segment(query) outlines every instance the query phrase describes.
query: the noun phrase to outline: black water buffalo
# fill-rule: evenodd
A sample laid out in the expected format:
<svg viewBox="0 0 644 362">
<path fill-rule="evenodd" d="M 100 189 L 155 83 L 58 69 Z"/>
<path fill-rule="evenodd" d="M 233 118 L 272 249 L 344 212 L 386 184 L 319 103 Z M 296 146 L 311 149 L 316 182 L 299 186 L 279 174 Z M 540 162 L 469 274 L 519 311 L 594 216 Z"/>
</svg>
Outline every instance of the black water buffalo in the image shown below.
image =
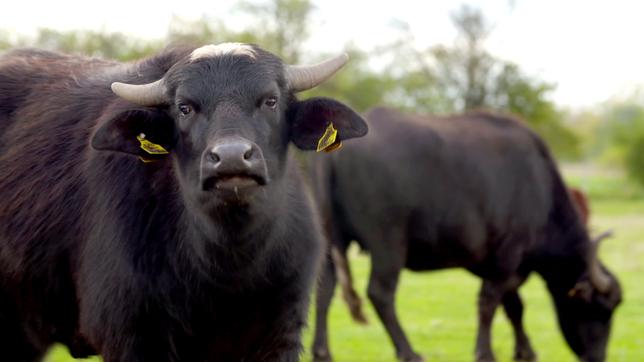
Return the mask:
<svg viewBox="0 0 644 362">
<path fill-rule="evenodd" d="M 333 247 L 318 290 L 316 329 L 313 352 L 317 361 L 331 360 L 328 347 L 326 318 L 336 279 L 340 281 L 355 318 L 361 321 L 360 305 L 346 272 L 336 274 L 330 261 L 335 261 L 340 271 L 347 271 L 346 250 L 352 239 L 371 254 L 372 267 L 367 294 L 394 344 L 397 355 L 402 361 L 420 361 L 421 357 L 412 349 L 395 314 L 394 297 L 400 271 L 404 267 L 414 271 L 462 267 L 483 279 L 479 300 L 479 328 L 476 343 L 476 361 L 494 361 L 490 340 L 490 327 L 497 305 L 502 304 L 514 328 L 516 341 L 515 358 L 533 360 L 535 356 L 522 325 L 523 306 L 517 290 L 532 271 L 537 272 L 545 281 L 554 303 L 562 332 L 571 349 L 584 361 L 604 361 L 612 314 L 622 298 L 618 280 L 597 260 L 597 242 L 591 240 L 573 205 L 552 157 L 540 138 L 516 120 L 483 112 L 447 118 L 426 118 L 402 114 L 393 110 L 378 108 L 369 112 L 366 117 L 370 130 L 366 138 L 349 145 L 331 158 L 314 160 L 313 178 L 323 220 Z"/>
<path fill-rule="evenodd" d="M 305 188 L 289 147 L 290 141 L 302 149 L 324 148 L 366 133 L 366 123 L 345 105 L 325 97 L 298 101 L 294 93 L 313 87 L 328 78 L 346 62 L 345 54 L 313 66 L 290 66 L 257 46 L 231 43 L 194 48 L 169 49 L 140 62 L 126 64 L 33 50 L 15 50 L 0 57 L 0 345 L 3 361 L 37 361 L 54 341 L 66 344 L 76 357 L 99 353 L 106 362 L 171 361 L 298 361 L 301 329 L 305 321 L 309 293 L 321 255 L 320 230 L 310 192 Z"/>
</svg>

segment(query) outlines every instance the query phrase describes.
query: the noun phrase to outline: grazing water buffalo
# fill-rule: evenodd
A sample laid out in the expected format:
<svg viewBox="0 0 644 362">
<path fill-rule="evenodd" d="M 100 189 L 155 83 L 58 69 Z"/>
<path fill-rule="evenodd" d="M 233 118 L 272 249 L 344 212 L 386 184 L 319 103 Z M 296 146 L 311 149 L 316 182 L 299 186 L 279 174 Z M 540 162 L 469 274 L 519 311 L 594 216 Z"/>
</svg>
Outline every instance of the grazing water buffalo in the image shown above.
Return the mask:
<svg viewBox="0 0 644 362">
<path fill-rule="evenodd" d="M 37 361 L 54 342 L 65 343 L 76 358 L 98 352 L 106 362 L 173 361 L 298 361 L 301 329 L 305 322 L 309 293 L 321 255 L 320 226 L 289 147 L 290 141 L 302 149 L 324 148 L 366 133 L 366 124 L 356 113 L 337 101 L 321 98 L 297 101 L 295 93 L 318 85 L 346 63 L 345 54 L 313 66 L 290 66 L 257 46 L 231 43 L 196 48 L 170 49 L 140 62 L 126 64 L 35 50 L 15 50 L 0 57 L 0 351 L 6 361 Z"/>
<path fill-rule="evenodd" d="M 584 361 L 604 361 L 612 315 L 621 299 L 621 290 L 617 280 L 597 259 L 597 240 L 591 240 L 570 198 L 554 161 L 543 142 L 532 132 L 516 120 L 485 113 L 477 113 L 445 118 L 426 118 L 402 114 L 393 110 L 378 108 L 365 115 L 371 132 L 365 139 L 346 146 L 342 152 L 328 159 L 315 159 L 312 172 L 324 226 L 331 241 L 331 254 L 323 272 L 317 298 L 317 315 L 313 354 L 317 361 L 331 360 L 327 340 L 327 310 L 338 278 L 355 320 L 364 321 L 357 296 L 352 286 L 346 256 L 347 247 L 353 239 L 370 254 L 372 266 L 368 289 L 368 296 L 393 342 L 398 357 L 403 361 L 420 361 L 407 339 L 395 313 L 394 296 L 400 271 L 405 267 L 414 271 L 462 267 L 483 279 L 479 300 L 479 327 L 476 342 L 476 361 L 493 361 L 490 328 L 496 308 L 502 304 L 514 328 L 516 342 L 515 359 L 535 360 L 535 356 L 522 325 L 523 306 L 517 290 L 532 271 L 537 272 L 545 281 L 554 303 L 562 332 L 571 349 Z M 336 274 L 332 261 L 341 273 Z"/>
</svg>

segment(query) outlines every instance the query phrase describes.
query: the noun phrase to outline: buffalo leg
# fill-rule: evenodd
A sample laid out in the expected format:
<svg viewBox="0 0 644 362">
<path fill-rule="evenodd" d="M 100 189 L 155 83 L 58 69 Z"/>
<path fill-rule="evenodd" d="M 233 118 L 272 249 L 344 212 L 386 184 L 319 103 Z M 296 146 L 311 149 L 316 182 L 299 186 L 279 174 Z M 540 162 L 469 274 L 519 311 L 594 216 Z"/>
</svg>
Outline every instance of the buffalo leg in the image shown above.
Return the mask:
<svg viewBox="0 0 644 362">
<path fill-rule="evenodd" d="M 354 287 L 352 274 L 345 250 L 342 251 L 334 246 L 331 249 L 331 253 L 337 280 L 341 286 L 342 297 L 346 303 L 352 318 L 356 323 L 363 324 L 368 324 L 368 321 L 362 310 L 362 303 Z"/>
<path fill-rule="evenodd" d="M 506 292 L 502 300 L 505 312 L 512 325 L 515 337 L 515 350 L 514 359 L 518 361 L 536 361 L 536 355 L 532 348 L 523 326 L 523 305 L 517 290 Z"/>
<path fill-rule="evenodd" d="M 330 253 L 326 258 L 321 270 L 319 283 L 316 295 L 316 309 L 315 332 L 312 349 L 314 361 L 319 362 L 324 362 L 332 360 L 328 344 L 328 331 L 327 327 L 328 315 L 328 310 L 333 296 L 336 283 L 336 276 L 332 259 Z"/>
<path fill-rule="evenodd" d="M 403 266 L 404 260 L 404 253 L 396 253 L 391 250 L 383 250 L 385 255 L 380 255 L 374 250 L 372 253 L 372 266 L 368 289 L 368 296 L 388 333 L 396 349 L 397 357 L 402 361 L 423 361 L 422 357 L 413 351 L 411 346 L 400 324 L 395 311 L 395 293 L 400 272 Z"/>
<path fill-rule="evenodd" d="M 497 308 L 501 302 L 502 298 L 505 293 L 505 289 L 500 285 L 484 279 L 479 295 L 478 304 L 478 331 L 476 343 L 476 362 L 491 362 L 496 361 L 491 348 L 491 332 L 492 322 Z"/>
</svg>

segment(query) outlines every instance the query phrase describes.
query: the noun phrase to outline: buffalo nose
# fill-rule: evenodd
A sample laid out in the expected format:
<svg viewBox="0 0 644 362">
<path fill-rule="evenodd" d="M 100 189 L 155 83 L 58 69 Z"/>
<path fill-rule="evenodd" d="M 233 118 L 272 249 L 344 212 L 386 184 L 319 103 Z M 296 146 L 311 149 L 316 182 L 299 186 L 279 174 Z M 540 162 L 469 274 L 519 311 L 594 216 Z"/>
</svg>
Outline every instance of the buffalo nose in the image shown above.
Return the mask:
<svg viewBox="0 0 644 362">
<path fill-rule="evenodd" d="M 212 146 L 206 149 L 202 158 L 201 171 L 202 190 L 223 189 L 239 189 L 259 185 L 264 185 L 268 182 L 268 178 L 266 164 L 261 151 L 257 145 L 241 137 L 227 138 L 221 139 Z"/>
<path fill-rule="evenodd" d="M 213 163 L 216 170 L 227 170 L 233 172 L 237 171 L 241 172 L 250 169 L 252 166 L 253 156 L 255 152 L 253 145 L 249 142 L 240 140 L 225 143 L 221 143 L 211 148 L 208 155 L 211 163 Z"/>
</svg>

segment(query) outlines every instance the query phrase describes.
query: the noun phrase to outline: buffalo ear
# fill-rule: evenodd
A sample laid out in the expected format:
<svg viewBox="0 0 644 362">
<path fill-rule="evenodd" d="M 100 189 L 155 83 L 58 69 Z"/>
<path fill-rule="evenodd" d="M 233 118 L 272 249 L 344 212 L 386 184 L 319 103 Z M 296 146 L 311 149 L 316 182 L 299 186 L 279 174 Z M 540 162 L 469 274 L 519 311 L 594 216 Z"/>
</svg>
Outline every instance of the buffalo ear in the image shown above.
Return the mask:
<svg viewBox="0 0 644 362">
<path fill-rule="evenodd" d="M 342 140 L 364 136 L 368 130 L 367 125 L 363 118 L 347 106 L 332 99 L 319 97 L 297 102 L 290 107 L 288 116 L 291 124 L 291 140 L 299 149 L 308 150 L 337 149 L 340 145 Z M 325 139 L 332 133 L 333 139 Z M 328 143 L 321 148 L 321 143 Z"/>
<path fill-rule="evenodd" d="M 568 297 L 580 299 L 588 303 L 592 300 L 592 296 L 594 292 L 594 289 L 589 280 L 583 280 L 577 282 L 573 288 L 568 291 Z"/>
<path fill-rule="evenodd" d="M 164 150 L 169 151 L 174 144 L 173 122 L 167 114 L 159 110 L 136 109 L 134 110 L 127 110 L 105 118 L 99 123 L 100 125 L 92 137 L 91 142 L 92 148 L 101 151 L 113 151 L 131 154 L 141 156 L 150 156 L 150 152 L 146 152 L 142 147 L 142 141 L 139 139 L 142 134 L 149 144 L 161 146 Z"/>
</svg>

